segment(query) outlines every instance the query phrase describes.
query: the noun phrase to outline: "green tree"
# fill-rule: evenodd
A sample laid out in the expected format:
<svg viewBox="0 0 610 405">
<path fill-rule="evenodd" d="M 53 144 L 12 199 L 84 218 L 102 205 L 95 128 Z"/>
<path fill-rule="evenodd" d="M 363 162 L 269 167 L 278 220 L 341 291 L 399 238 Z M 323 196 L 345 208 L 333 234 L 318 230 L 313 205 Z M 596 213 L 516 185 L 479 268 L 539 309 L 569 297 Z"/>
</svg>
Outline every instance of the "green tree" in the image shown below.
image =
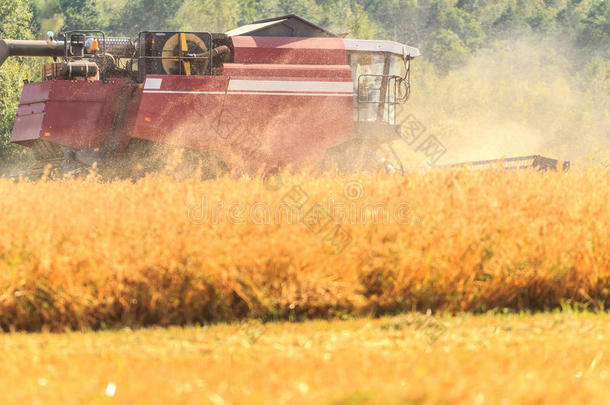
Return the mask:
<svg viewBox="0 0 610 405">
<path fill-rule="evenodd" d="M 277 5 L 276 14 L 295 14 L 301 17 L 316 23 L 318 23 L 324 19 L 323 7 L 318 4 L 315 0 L 301 0 L 297 1 L 291 0 L 278 0 Z"/>
<path fill-rule="evenodd" d="M 32 35 L 30 29 L 32 22 L 32 12 L 27 1 L 19 0 L 0 0 L 0 38 L 21 39 L 30 39 Z"/>
<path fill-rule="evenodd" d="M 23 153 L 23 149 L 10 144 L 10 134 L 12 129 L 23 82 L 32 72 L 32 67 L 24 60 L 20 58 L 9 58 L 0 68 L 0 157 L 3 167 L 8 162 L 17 158 Z M 0 38 L 21 39 L 32 39 L 30 28 L 32 17 L 32 12 L 27 2 L 20 0 L 0 0 Z"/>
<path fill-rule="evenodd" d="M 249 24 L 255 21 L 275 16 L 278 11 L 278 4 L 277 0 L 238 0 L 239 6 L 239 13 L 240 17 L 237 25 L 242 25 Z"/>
<path fill-rule="evenodd" d="M 364 8 L 364 7 L 356 2 L 348 0 L 335 0 L 335 1 L 323 3 L 323 19 L 316 21 L 319 25 L 339 35 L 346 35 L 353 38 L 367 39 L 371 39 L 382 36 L 382 30 L 376 22 L 371 19 L 370 15 Z"/>
<path fill-rule="evenodd" d="M 601 1 L 594 5 L 583 22 L 584 27 L 580 35 L 580 42 L 586 46 L 594 47 L 600 50 L 606 57 L 610 57 L 610 2 L 606 1 Z"/>
<path fill-rule="evenodd" d="M 371 21 L 367 13 L 361 5 L 354 3 L 349 11 L 347 21 L 347 27 L 349 35 L 356 38 L 367 39 L 374 39 L 375 37 L 380 31 L 376 25 Z"/>
<path fill-rule="evenodd" d="M 236 27 L 240 18 L 239 13 L 240 9 L 238 0 L 186 0 L 179 9 L 171 21 L 171 25 L 175 30 L 218 32 L 223 32 Z"/>
<path fill-rule="evenodd" d="M 106 24 L 101 14 L 101 9 L 98 5 L 96 0 L 59 0 L 59 7 L 64 17 L 64 25 L 61 31 L 79 29 L 102 29 Z"/>
<path fill-rule="evenodd" d="M 441 73 L 446 74 L 451 70 L 462 65 L 467 61 L 471 54 L 469 48 L 460 38 L 457 34 L 450 30 L 444 29 L 440 29 L 431 39 L 431 46 L 428 47 L 428 58 L 434 63 Z"/>
<path fill-rule="evenodd" d="M 484 43 L 485 34 L 473 16 L 465 11 L 454 7 L 447 7 L 439 10 L 438 20 L 440 28 L 450 30 L 459 36 L 465 45 L 472 51 L 474 51 L 482 46 Z"/>
<path fill-rule="evenodd" d="M 518 6 L 511 4 L 505 9 L 497 20 L 492 23 L 491 30 L 494 37 L 505 37 L 516 32 L 524 33 L 529 27 L 525 20 L 525 16 L 522 11 Z"/>
<path fill-rule="evenodd" d="M 34 31 L 40 36 L 49 31 L 58 32 L 64 27 L 65 17 L 59 4 L 59 0 L 36 0 L 32 2 L 33 6 L 33 16 L 35 23 L 35 27 Z"/>
<path fill-rule="evenodd" d="M 127 2 L 124 8 L 111 19 L 109 27 L 109 31 L 116 35 L 125 35 L 132 36 L 142 31 L 159 31 L 170 30 L 172 26 L 172 20 L 182 5 L 185 0 L 167 0 L 163 1 L 155 0 L 135 0 Z"/>
</svg>

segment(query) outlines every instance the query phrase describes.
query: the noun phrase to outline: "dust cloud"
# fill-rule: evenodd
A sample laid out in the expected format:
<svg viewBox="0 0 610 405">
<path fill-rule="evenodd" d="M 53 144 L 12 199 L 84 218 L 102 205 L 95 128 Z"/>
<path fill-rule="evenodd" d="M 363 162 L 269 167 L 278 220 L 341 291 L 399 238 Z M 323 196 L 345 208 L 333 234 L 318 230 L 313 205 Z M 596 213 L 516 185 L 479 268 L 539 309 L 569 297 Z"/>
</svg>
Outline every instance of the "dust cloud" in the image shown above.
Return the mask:
<svg viewBox="0 0 610 405">
<path fill-rule="evenodd" d="M 530 37 L 500 41 L 490 48 L 481 51 L 466 65 L 443 76 L 436 73 L 431 65 L 422 59 L 414 61 L 412 96 L 406 107 L 426 128 L 427 133 L 435 135 L 448 150 L 438 164 L 537 154 L 573 161 L 593 159 L 597 163 L 610 163 L 610 86 L 608 60 L 600 57 L 590 58 L 585 62 L 577 50 L 560 43 Z"/>
</svg>

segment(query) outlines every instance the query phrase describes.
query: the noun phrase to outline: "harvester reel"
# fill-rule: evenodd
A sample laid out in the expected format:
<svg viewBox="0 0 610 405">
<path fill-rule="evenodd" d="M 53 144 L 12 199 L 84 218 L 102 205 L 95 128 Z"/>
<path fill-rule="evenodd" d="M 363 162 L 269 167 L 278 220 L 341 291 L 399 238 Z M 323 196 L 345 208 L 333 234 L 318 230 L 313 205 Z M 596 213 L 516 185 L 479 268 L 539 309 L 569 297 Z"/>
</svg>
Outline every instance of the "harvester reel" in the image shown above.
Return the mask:
<svg viewBox="0 0 610 405">
<path fill-rule="evenodd" d="M 167 58 L 173 56 L 200 55 L 208 51 L 206 44 L 201 38 L 194 34 L 188 33 L 177 33 L 170 37 L 164 45 L 162 52 L 162 56 L 168 59 L 162 59 L 162 65 L 166 74 L 171 75 L 181 74 L 194 75 L 201 75 L 206 73 L 209 61 L 208 59 L 186 60 Z"/>
</svg>

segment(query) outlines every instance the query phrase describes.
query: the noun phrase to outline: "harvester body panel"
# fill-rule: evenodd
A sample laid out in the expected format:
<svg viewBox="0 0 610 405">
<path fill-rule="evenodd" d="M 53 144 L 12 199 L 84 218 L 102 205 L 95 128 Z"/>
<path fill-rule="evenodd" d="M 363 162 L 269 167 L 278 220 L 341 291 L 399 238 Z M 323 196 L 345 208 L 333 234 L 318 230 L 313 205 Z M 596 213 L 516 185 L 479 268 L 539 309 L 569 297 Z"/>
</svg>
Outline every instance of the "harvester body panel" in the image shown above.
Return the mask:
<svg viewBox="0 0 610 405">
<path fill-rule="evenodd" d="M 291 37 L 258 37 L 236 36 L 231 38 L 234 49 L 234 63 L 290 64 L 301 65 L 347 65 L 346 49 L 342 38 L 313 38 Z"/>
<path fill-rule="evenodd" d="M 135 127 L 131 136 L 156 142 L 199 149 L 205 149 L 213 147 L 214 135 L 214 117 L 218 115 L 222 105 L 229 79 L 222 76 L 174 76 L 148 75 L 144 83 L 135 121 Z"/>
<path fill-rule="evenodd" d="M 233 167 L 251 173 L 266 167 L 289 166 L 299 167 L 306 164 L 320 164 L 327 149 L 349 140 L 354 137 L 353 110 L 353 84 L 349 66 L 313 66 L 258 64 L 225 64 L 222 76 L 147 76 L 143 86 L 133 137 L 211 152 Z"/>
<path fill-rule="evenodd" d="M 77 81 L 57 80 L 37 83 L 29 83 L 24 85 L 11 137 L 11 142 L 27 145 L 35 141 L 42 140 L 75 149 L 85 149 L 99 147 L 106 145 L 112 132 L 113 121 L 119 92 L 126 84 L 126 80 L 115 80 L 104 83 L 100 81 Z"/>
</svg>

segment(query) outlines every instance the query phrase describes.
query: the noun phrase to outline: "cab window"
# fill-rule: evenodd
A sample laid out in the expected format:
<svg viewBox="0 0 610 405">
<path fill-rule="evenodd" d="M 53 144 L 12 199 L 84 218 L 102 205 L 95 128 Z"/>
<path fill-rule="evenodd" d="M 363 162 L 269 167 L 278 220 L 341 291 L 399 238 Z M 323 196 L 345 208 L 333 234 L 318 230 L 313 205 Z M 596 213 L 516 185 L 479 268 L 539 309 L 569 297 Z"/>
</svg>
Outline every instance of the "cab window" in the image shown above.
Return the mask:
<svg viewBox="0 0 610 405">
<path fill-rule="evenodd" d="M 402 76 L 404 72 L 404 62 L 400 56 L 388 53 L 359 52 L 354 50 L 349 56 L 349 62 L 351 66 L 354 86 L 354 120 L 359 121 L 383 121 L 389 123 L 393 118 L 393 104 L 395 100 L 395 94 L 393 90 L 394 82 L 387 76 Z"/>
</svg>

